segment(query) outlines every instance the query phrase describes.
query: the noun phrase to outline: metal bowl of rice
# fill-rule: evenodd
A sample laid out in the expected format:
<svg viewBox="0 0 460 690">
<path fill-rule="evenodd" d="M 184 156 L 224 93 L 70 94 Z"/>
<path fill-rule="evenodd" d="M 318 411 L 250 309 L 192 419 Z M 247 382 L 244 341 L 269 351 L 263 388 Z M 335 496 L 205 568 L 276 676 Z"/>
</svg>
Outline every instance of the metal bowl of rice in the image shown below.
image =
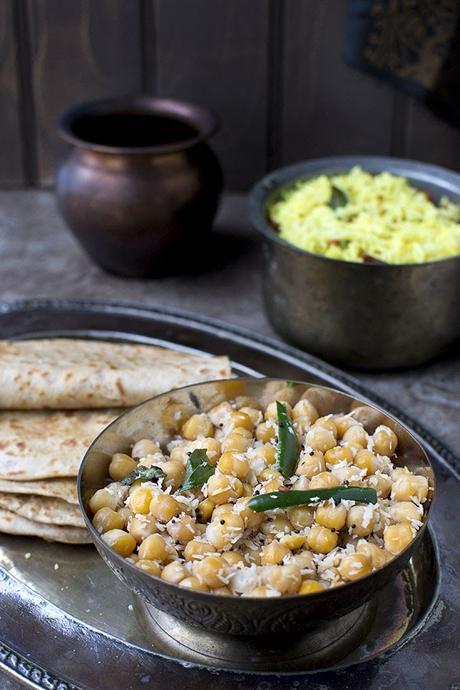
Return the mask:
<svg viewBox="0 0 460 690">
<path fill-rule="evenodd" d="M 460 338 L 460 314 L 458 307 L 460 292 L 460 246 L 457 214 L 460 201 L 460 175 L 439 167 L 411 161 L 371 156 L 348 156 L 312 160 L 274 171 L 261 180 L 252 190 L 250 196 L 250 213 L 253 226 L 263 235 L 265 256 L 264 275 L 264 298 L 269 319 L 276 330 L 287 340 L 323 358 L 348 366 L 367 369 L 387 369 L 418 365 L 441 354 Z M 420 232 L 408 223 L 396 224 L 396 233 L 381 225 L 374 232 L 372 215 L 349 214 L 346 224 L 339 222 L 346 212 L 320 209 L 303 226 L 304 200 L 293 210 L 298 216 L 288 223 L 281 202 L 294 190 L 303 184 L 318 196 L 330 194 L 330 179 L 338 180 L 357 168 L 381 178 L 383 187 L 395 181 L 395 176 L 406 179 L 408 184 L 421 192 L 409 199 L 403 185 L 392 209 L 382 201 L 382 215 L 390 217 L 394 227 L 399 214 L 405 219 L 416 217 L 427 198 L 437 206 L 425 213 Z M 432 230 L 438 234 L 434 243 L 429 236 Z M 366 204 L 365 194 L 361 194 L 361 204 Z M 338 205 L 344 204 L 339 191 Z M 356 183 L 362 180 L 355 171 Z"/>
</svg>

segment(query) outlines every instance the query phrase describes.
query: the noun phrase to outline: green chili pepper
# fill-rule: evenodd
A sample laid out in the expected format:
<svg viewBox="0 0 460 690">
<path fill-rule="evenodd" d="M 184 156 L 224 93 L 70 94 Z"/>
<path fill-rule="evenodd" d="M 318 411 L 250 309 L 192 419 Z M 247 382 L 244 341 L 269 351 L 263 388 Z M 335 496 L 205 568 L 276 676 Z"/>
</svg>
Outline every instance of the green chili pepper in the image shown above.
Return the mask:
<svg viewBox="0 0 460 690">
<path fill-rule="evenodd" d="M 278 401 L 276 402 L 278 419 L 278 437 L 277 460 L 276 466 L 285 478 L 290 478 L 294 473 L 297 463 L 300 451 L 300 445 L 297 436 L 286 408 L 285 404 Z"/>
<path fill-rule="evenodd" d="M 279 508 L 286 508 L 294 506 L 316 503 L 327 499 L 356 501 L 366 503 L 377 503 L 377 494 L 375 490 L 370 488 L 350 487 L 336 487 L 328 489 L 297 490 L 273 492 L 252 497 L 246 505 L 255 512 L 262 512 Z"/>
<path fill-rule="evenodd" d="M 188 459 L 185 471 L 184 480 L 182 485 L 178 491 L 179 493 L 193 488 L 201 488 L 214 473 L 216 468 L 209 462 L 206 449 L 195 449 Z"/>
</svg>

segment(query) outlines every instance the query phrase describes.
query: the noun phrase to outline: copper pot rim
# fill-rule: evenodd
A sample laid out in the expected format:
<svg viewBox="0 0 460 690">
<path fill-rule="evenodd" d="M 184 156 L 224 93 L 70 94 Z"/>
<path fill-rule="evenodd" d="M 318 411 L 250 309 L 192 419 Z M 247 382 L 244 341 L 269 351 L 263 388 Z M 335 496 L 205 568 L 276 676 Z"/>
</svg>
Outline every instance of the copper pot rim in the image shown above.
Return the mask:
<svg viewBox="0 0 460 690">
<path fill-rule="evenodd" d="M 431 460 L 419 441 L 405 424 L 375 403 L 360 398 L 331 386 L 294 380 L 290 382 L 301 385 L 309 385 L 339 394 L 353 401 L 366 405 L 380 413 L 409 436 L 419 451 L 425 467 L 430 471 L 431 478 L 429 499 L 422 520 L 422 525 L 414 538 L 402 551 L 380 568 L 357 580 L 344 583 L 339 587 L 309 594 L 308 601 L 323 601 L 329 597 L 332 591 L 339 592 L 346 598 L 346 593 L 355 590 L 364 583 L 375 582 L 377 574 L 384 572 L 389 573 L 396 563 L 403 563 L 406 556 L 419 546 L 425 530 L 430 528 L 429 520 L 432 514 L 433 504 L 437 496 L 436 487 L 436 478 Z M 140 572 L 135 566 L 110 548 L 104 541 L 101 534 L 96 530 L 89 515 L 83 491 L 84 469 L 93 449 L 110 428 L 118 423 L 120 419 L 136 413 L 138 409 L 152 401 L 179 392 L 193 390 L 207 385 L 249 380 L 244 376 L 239 378 L 211 380 L 179 387 L 151 397 L 124 411 L 98 434 L 86 451 L 81 462 L 77 479 L 77 490 L 79 505 L 86 527 L 97 550 L 101 555 L 103 551 L 109 554 L 109 560 L 121 568 L 125 567 L 147 584 L 150 578 L 171 592 L 184 591 L 180 586 L 161 579 L 160 577 Z M 190 595 L 196 600 L 219 602 L 232 601 L 238 607 L 245 607 L 246 598 L 232 595 L 217 595 L 213 593 L 193 590 Z M 305 601 L 305 595 L 294 594 L 282 596 L 282 600 L 288 604 L 294 601 Z M 260 383 L 272 381 L 282 382 L 287 380 L 275 377 L 262 377 L 255 380 Z M 267 608 L 267 599 L 252 598 L 249 600 L 262 608 Z"/>
<path fill-rule="evenodd" d="M 375 166 L 379 167 L 378 172 L 387 171 L 396 175 L 406 174 L 410 181 L 432 181 L 442 190 L 442 181 L 450 187 L 449 191 L 454 194 L 460 194 L 460 175 L 443 167 L 406 159 L 378 156 L 355 155 L 357 156 L 333 156 L 307 160 L 273 170 L 258 181 L 250 190 L 248 198 L 250 220 L 255 230 L 271 243 L 277 244 L 294 254 L 347 269 L 374 272 L 400 271 L 405 269 L 422 270 L 431 266 L 455 264 L 460 263 L 460 255 L 418 263 L 379 263 L 347 261 L 312 253 L 282 238 L 266 217 L 267 204 L 270 198 L 298 181 L 314 178 L 323 174 L 329 175 L 338 173 L 340 169 L 344 170 L 360 164 L 365 170 L 369 166 L 369 171 L 375 173 Z M 338 168 L 325 173 L 324 166 Z"/>
<path fill-rule="evenodd" d="M 105 98 L 81 102 L 69 108 L 62 113 L 58 121 L 58 134 L 64 141 L 78 148 L 108 154 L 138 155 L 143 154 L 151 155 L 168 153 L 190 148 L 212 137 L 221 125 L 216 113 L 207 107 L 183 100 L 170 98 L 161 98 L 141 94 L 116 98 Z M 118 113 L 145 114 L 167 117 L 188 125 L 197 131 L 196 135 L 167 144 L 132 147 L 98 144 L 84 139 L 76 135 L 73 130 L 74 125 L 82 116 L 116 114 Z"/>
</svg>

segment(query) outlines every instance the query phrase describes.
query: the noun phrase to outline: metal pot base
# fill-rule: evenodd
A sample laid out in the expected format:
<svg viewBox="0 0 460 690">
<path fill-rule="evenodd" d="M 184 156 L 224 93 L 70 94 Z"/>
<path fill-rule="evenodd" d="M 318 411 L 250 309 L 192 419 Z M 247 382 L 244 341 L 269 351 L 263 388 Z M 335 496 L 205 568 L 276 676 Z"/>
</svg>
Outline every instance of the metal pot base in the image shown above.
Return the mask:
<svg viewBox="0 0 460 690">
<path fill-rule="evenodd" d="M 185 623 L 153 607 L 140 598 L 135 599 L 135 613 L 150 639 L 152 646 L 163 654 L 182 661 L 222 669 L 261 672 L 306 672 L 334 668 L 345 668 L 383 654 L 391 654 L 405 644 L 423 628 L 436 600 L 439 573 L 435 547 L 430 534 L 426 534 L 421 545 L 405 570 L 366 604 L 340 618 L 299 635 L 281 636 L 239 636 L 217 633 Z"/>
</svg>

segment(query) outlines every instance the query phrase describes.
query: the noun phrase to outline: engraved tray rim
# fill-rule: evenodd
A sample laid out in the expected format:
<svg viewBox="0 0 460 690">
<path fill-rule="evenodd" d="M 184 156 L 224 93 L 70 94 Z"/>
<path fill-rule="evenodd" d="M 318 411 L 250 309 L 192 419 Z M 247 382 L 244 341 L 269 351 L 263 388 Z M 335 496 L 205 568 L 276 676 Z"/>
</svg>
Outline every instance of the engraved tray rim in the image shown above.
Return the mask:
<svg viewBox="0 0 460 690">
<path fill-rule="evenodd" d="M 272 338 L 253 334 L 239 327 L 183 310 L 118 301 L 106 301 L 29 299 L 0 303 L 0 325 L 4 316 L 13 315 L 26 319 L 35 312 L 50 311 L 58 313 L 65 311 L 77 314 L 106 313 L 163 322 L 175 326 L 193 327 L 209 334 L 222 335 L 243 346 L 292 364 L 302 369 L 306 376 L 310 372 L 321 377 L 327 385 L 335 386 L 378 405 L 403 422 L 422 443 L 427 451 L 460 482 L 460 461 L 449 448 L 408 415 L 370 391 L 352 376 L 317 358 Z M 30 660 L 0 639 L 0 668 L 30 687 L 63 690 L 73 690 L 79 687 L 74 682 L 59 678 L 52 672 Z M 269 678 L 286 679 L 302 678 L 313 680 L 313 674 L 323 677 L 331 671 L 273 673 L 227 671 L 223 673 L 242 678 L 246 673 L 252 684 L 258 676 L 262 682 Z M 417 626 L 392 649 L 380 657 L 382 661 L 406 645 L 417 633 L 438 606 L 437 595 Z M 180 665 L 209 672 L 209 667 L 168 658 L 152 651 L 154 656 L 168 663 L 176 662 Z M 0 581 L 17 583 L 16 579 L 0 568 Z M 98 635 L 114 640 L 103 631 L 93 630 Z M 430 535 L 437 552 L 438 545 L 431 528 Z M 29 590 L 31 599 L 41 599 L 40 595 Z M 71 615 L 56 607 L 64 617 L 72 619 Z M 43 334 L 52 335 L 53 329 L 45 328 Z M 127 648 L 136 648 L 128 643 L 120 643 Z M 357 669 L 365 664 L 356 664 L 349 668 Z M 55 328 L 56 334 L 68 330 Z M 73 618 L 82 627 L 90 627 Z M 339 672 L 343 678 L 348 669 Z M 120 330 L 120 336 L 126 335 L 127 331 Z M 117 331 L 110 331 L 113 338 Z M 99 337 L 105 331 L 98 331 Z"/>
</svg>

